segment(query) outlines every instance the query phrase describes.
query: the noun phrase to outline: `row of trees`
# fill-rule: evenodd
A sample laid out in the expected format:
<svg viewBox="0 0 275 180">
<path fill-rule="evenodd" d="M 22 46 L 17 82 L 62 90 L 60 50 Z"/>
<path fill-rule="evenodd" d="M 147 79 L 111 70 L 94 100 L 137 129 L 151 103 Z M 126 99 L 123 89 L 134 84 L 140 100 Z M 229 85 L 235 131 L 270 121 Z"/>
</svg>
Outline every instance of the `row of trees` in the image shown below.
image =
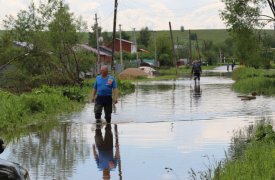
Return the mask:
<svg viewBox="0 0 275 180">
<path fill-rule="evenodd" d="M 89 70 L 96 60 L 95 56 L 76 47 L 83 41 L 84 36 L 87 31 L 87 26 L 80 17 L 76 18 L 70 11 L 68 6 L 64 4 L 62 0 L 44 0 L 37 4 L 32 2 L 27 10 L 20 11 L 16 17 L 11 16 L 7 16 L 4 22 L 5 27 L 7 31 L 1 36 L 0 43 L 0 86 L 3 88 L 11 88 L 19 91 L 26 87 L 36 87 L 42 84 L 54 85 L 59 84 L 81 84 L 81 80 L 79 76 L 80 72 Z M 271 56 L 270 47 L 274 47 L 275 38 L 272 35 L 263 33 L 262 29 L 266 23 L 275 19 L 261 14 L 262 9 L 268 5 L 275 14 L 274 2 L 267 0 L 221 0 L 225 3 L 225 8 L 221 13 L 222 18 L 226 23 L 229 29 L 231 37 L 221 44 L 214 44 L 210 41 L 201 41 L 198 43 L 193 43 L 192 59 L 202 58 L 212 64 L 216 64 L 222 51 L 223 56 L 230 57 L 235 57 L 241 62 L 249 66 L 258 67 L 262 66 L 269 67 Z M 172 46 L 169 33 L 156 33 L 145 27 L 140 30 L 137 34 L 137 38 L 138 48 L 143 48 L 147 49 L 151 52 L 138 55 L 142 58 L 155 58 L 155 53 L 162 66 L 173 66 L 173 59 Z M 177 58 L 190 58 L 188 39 L 177 48 Z M 104 44 L 111 42 L 111 33 L 107 32 L 102 32 L 102 28 L 99 27 L 99 34 L 103 39 Z M 92 27 L 94 32 L 89 33 L 89 38 L 88 43 L 92 46 L 96 47 L 95 27 Z M 122 38 L 128 40 L 133 40 L 134 35 L 128 32 L 122 31 Z M 135 59 L 135 55 L 124 53 L 124 60 L 131 59 Z M 190 39 L 194 42 L 199 38 L 196 34 L 191 34 Z"/>
<path fill-rule="evenodd" d="M 225 9 L 221 13 L 221 17 L 225 22 L 228 28 L 233 41 L 234 50 L 233 53 L 240 61 L 248 66 L 251 66 L 257 68 L 263 66 L 267 68 L 270 66 L 270 62 L 272 54 L 269 47 L 274 47 L 274 43 L 275 41 L 274 36 L 263 33 L 263 29 L 267 23 L 274 21 L 275 11 L 275 6 L 273 0 L 221 0 L 225 5 Z M 265 6 L 269 6 L 274 16 L 272 17 L 262 14 L 262 11 Z"/>
<path fill-rule="evenodd" d="M 18 13 L 16 17 L 8 16 L 4 21 L 4 25 L 7 31 L 3 35 L 0 40 L 0 86 L 3 88 L 9 88 L 13 90 L 20 91 L 25 89 L 39 86 L 42 84 L 54 85 L 67 84 L 81 84 L 81 80 L 79 76 L 80 71 L 84 71 L 88 70 L 95 59 L 93 55 L 77 49 L 77 45 L 81 42 L 82 37 L 87 28 L 86 24 L 79 18 L 75 18 L 73 14 L 69 11 L 69 7 L 64 4 L 62 0 L 56 0 L 46 1 L 41 1 L 38 5 L 32 2 L 27 10 L 23 10 Z"/>
</svg>

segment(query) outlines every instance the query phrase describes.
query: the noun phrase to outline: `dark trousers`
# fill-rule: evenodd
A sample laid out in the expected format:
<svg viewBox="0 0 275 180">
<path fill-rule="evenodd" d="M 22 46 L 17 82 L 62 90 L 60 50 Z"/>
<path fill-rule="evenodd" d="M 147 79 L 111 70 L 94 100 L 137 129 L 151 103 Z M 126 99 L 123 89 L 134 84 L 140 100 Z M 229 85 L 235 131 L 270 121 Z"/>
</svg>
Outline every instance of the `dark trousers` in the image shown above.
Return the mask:
<svg viewBox="0 0 275 180">
<path fill-rule="evenodd" d="M 102 111 L 103 108 L 104 110 L 105 118 L 108 123 L 112 122 L 111 121 L 112 105 L 112 97 L 110 96 L 98 96 L 96 100 L 95 106 L 94 107 L 95 119 L 97 120 L 101 119 Z"/>
<path fill-rule="evenodd" d="M 196 82 L 197 78 L 200 82 L 200 73 L 194 73 L 194 79 Z"/>
</svg>

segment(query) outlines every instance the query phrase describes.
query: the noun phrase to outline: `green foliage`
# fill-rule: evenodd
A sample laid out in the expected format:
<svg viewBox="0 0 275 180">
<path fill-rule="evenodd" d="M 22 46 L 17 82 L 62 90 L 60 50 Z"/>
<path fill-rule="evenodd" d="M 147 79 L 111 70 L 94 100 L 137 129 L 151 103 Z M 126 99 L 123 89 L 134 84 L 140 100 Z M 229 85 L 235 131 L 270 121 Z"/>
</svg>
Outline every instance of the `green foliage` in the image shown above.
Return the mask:
<svg viewBox="0 0 275 180">
<path fill-rule="evenodd" d="M 275 93 L 275 78 L 274 80 L 275 75 L 275 71 L 273 70 L 265 70 L 250 68 L 239 68 L 234 71 L 232 78 L 237 81 L 233 84 L 233 89 L 246 94 L 250 93 L 255 92 L 258 94 L 270 95 L 274 95 Z"/>
<path fill-rule="evenodd" d="M 27 10 L 23 10 L 18 13 L 16 18 L 12 16 L 8 16 L 4 21 L 4 25 L 8 31 L 6 31 L 0 40 L 0 68 L 5 70 L 1 75 L 0 79 L 9 79 L 9 81 L 1 81 L 1 88 L 16 89 L 16 91 L 24 91 L 24 89 L 34 88 L 46 83 L 47 85 L 82 84 L 79 75 L 80 71 L 85 71 L 91 68 L 95 58 L 93 56 L 75 50 L 76 45 L 82 41 L 83 35 L 86 25 L 81 18 L 76 18 L 69 12 L 69 8 L 60 0 L 55 0 L 46 2 L 42 1 L 37 5 L 32 2 Z M 23 46 L 14 47 L 13 41 L 18 41 L 22 42 Z M 18 80 L 17 77 L 23 77 L 23 80 Z"/>
<path fill-rule="evenodd" d="M 234 53 L 241 63 L 243 63 L 248 66 L 258 68 L 262 65 L 268 66 L 265 59 L 262 56 L 263 47 L 267 47 L 267 39 L 261 39 L 259 36 L 261 35 L 261 31 L 256 30 L 258 29 L 262 29 L 265 24 L 259 20 L 261 16 L 261 11 L 264 6 L 267 2 L 263 0 L 221 0 L 225 5 L 225 9 L 221 13 L 221 17 L 225 22 L 228 28 L 229 28 L 230 34 L 234 41 Z"/>
<path fill-rule="evenodd" d="M 157 49 L 158 55 L 157 53 L 157 58 L 160 62 L 160 65 L 163 66 L 171 66 L 173 65 L 172 50 L 171 40 L 170 40 L 168 35 L 164 35 L 162 36 L 158 36 L 156 42 L 157 40 Z"/>
<path fill-rule="evenodd" d="M 138 40 L 138 44 L 143 45 L 146 49 L 148 46 L 151 34 L 151 32 L 148 27 L 144 27 L 146 28 L 142 28 L 140 31 L 140 34 Z"/>
<path fill-rule="evenodd" d="M 275 141 L 275 133 L 270 124 L 261 122 L 255 127 L 248 128 L 246 137 L 242 135 L 245 133 L 241 133 L 241 136 L 238 135 L 234 137 L 232 148 L 234 149 L 239 147 L 238 143 L 244 145 L 241 147 L 242 151 L 236 150 L 232 151 L 241 153 L 237 155 L 233 153 L 231 157 L 227 158 L 224 162 L 219 164 L 215 171 L 215 177 L 212 179 L 270 179 L 274 179 L 275 163 L 275 147 L 274 149 Z"/>
<path fill-rule="evenodd" d="M 70 100 L 62 95 L 61 88 L 51 88 L 46 86 L 42 88 L 34 90 L 32 93 L 24 93 L 20 95 L 15 95 L 4 91 L 0 91 L 0 98 L 2 103 L 0 105 L 0 119 L 1 123 L 0 125 L 0 129 L 18 128 L 22 126 L 38 122 L 42 122 L 46 119 L 51 117 L 59 113 L 70 112 L 77 109 L 81 105 Z"/>
<path fill-rule="evenodd" d="M 43 102 L 39 99 L 34 98 L 36 97 L 30 96 L 22 96 L 22 102 L 24 102 L 25 106 L 24 104 L 24 110 L 25 108 L 26 112 L 28 112 L 32 114 L 33 113 L 40 112 L 44 111 L 44 107 L 45 109 Z"/>
<path fill-rule="evenodd" d="M 117 81 L 119 94 L 122 95 L 133 93 L 135 91 L 135 87 L 134 83 L 133 85 L 131 81 L 127 80 L 119 80 Z"/>
<path fill-rule="evenodd" d="M 63 95 L 64 96 L 70 99 L 71 100 L 77 101 L 80 102 L 84 100 L 84 96 L 85 95 L 81 94 L 81 90 L 78 88 L 67 88 L 65 89 L 64 89 L 62 93 Z"/>
</svg>

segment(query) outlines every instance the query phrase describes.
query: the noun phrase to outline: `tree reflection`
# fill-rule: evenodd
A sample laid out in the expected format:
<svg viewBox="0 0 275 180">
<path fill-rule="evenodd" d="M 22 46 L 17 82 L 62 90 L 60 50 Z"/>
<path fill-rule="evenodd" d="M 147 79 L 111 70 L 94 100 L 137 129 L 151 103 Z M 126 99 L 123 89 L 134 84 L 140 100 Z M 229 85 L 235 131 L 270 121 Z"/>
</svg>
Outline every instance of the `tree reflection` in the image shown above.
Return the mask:
<svg viewBox="0 0 275 180">
<path fill-rule="evenodd" d="M 81 125 L 71 124 L 66 123 L 54 128 L 50 131 L 45 131 L 37 133 L 34 133 L 26 137 L 20 139 L 20 143 L 13 144 L 11 151 L 11 156 L 9 159 L 18 161 L 22 166 L 26 167 L 33 176 L 32 179 L 50 178 L 51 179 L 65 179 L 69 177 L 72 177 L 75 167 L 79 161 L 84 162 L 85 160 L 90 158 L 90 148 L 89 143 L 85 142 L 84 137 L 83 129 L 84 129 Z"/>
</svg>

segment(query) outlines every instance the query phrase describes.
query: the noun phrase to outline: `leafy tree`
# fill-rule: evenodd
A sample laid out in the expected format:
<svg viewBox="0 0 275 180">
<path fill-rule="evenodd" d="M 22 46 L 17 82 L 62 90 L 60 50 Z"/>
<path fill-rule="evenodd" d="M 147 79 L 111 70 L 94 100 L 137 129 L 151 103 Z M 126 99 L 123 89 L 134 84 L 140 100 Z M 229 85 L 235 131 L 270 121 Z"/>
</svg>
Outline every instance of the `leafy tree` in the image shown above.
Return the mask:
<svg viewBox="0 0 275 180">
<path fill-rule="evenodd" d="M 246 65 L 255 67 L 259 67 L 261 63 L 259 54 L 261 46 L 259 42 L 258 36 L 259 32 L 257 29 L 261 29 L 264 25 L 263 21 L 258 20 L 262 17 L 261 13 L 261 9 L 265 6 L 266 1 L 262 0 L 222 0 L 225 5 L 225 10 L 222 11 L 221 14 L 222 19 L 225 21 L 230 33 L 234 43 L 235 49 L 235 54 L 240 61 L 245 63 Z"/>
<path fill-rule="evenodd" d="M 129 40 L 128 41 L 130 40 L 130 35 L 127 35 L 129 34 L 124 31 L 121 31 L 121 38 L 125 40 Z M 116 34 L 116 37 L 120 37 L 120 35 L 118 31 Z"/>
<path fill-rule="evenodd" d="M 150 41 L 151 32 L 148 27 L 144 27 L 146 28 L 142 28 L 140 31 L 140 34 L 138 40 L 138 44 L 141 45 L 142 45 L 146 48 L 148 47 L 149 39 Z"/>
<path fill-rule="evenodd" d="M 96 36 L 96 26 L 95 25 L 93 26 L 92 27 L 93 32 L 89 32 L 89 35 L 88 44 L 93 47 L 97 47 Z M 102 36 L 101 35 L 102 29 L 102 27 L 98 27 L 98 37 Z"/>
<path fill-rule="evenodd" d="M 103 32 L 101 35 L 101 36 L 103 39 L 103 44 L 110 44 L 108 43 L 112 42 L 112 38 L 111 34 L 107 32 Z"/>
<path fill-rule="evenodd" d="M 197 40 L 197 34 L 195 33 L 191 33 L 190 36 L 190 40 Z"/>
<path fill-rule="evenodd" d="M 69 9 L 68 6 L 62 4 L 62 2 L 61 2 L 57 12 L 54 14 L 54 18 L 53 20 L 49 25 L 49 29 L 51 41 L 51 44 L 53 48 L 52 50 L 57 57 L 63 71 L 72 82 L 77 83 L 81 83 L 81 80 L 79 78 L 80 71 L 80 67 L 79 60 L 78 60 L 76 52 L 74 51 L 74 47 L 78 44 L 79 40 L 75 23 L 71 13 L 69 13 Z"/>
<path fill-rule="evenodd" d="M 156 46 L 157 48 L 157 58 L 160 62 L 160 65 L 163 66 L 172 66 L 173 64 L 172 52 L 173 52 L 172 48 L 171 41 L 168 35 L 160 35 L 162 36 L 158 36 L 156 40 L 157 42 Z"/>
<path fill-rule="evenodd" d="M 8 16 L 4 23 L 5 26 L 8 31 L 1 37 L 0 44 L 0 71 L 9 65 L 14 68 L 10 68 L 2 74 L 7 79 L 12 79 L 5 85 L 1 84 L 2 87 L 18 87 L 20 92 L 20 88 L 28 86 L 33 87 L 39 86 L 45 83 L 49 85 L 69 83 L 81 83 L 79 77 L 79 72 L 92 66 L 87 64 L 87 62 L 92 63 L 93 57 L 78 51 L 77 52 L 76 45 L 80 43 L 81 36 L 83 36 L 83 31 L 87 28 L 81 18 L 75 19 L 69 11 L 68 6 L 64 5 L 61 0 L 52 0 L 45 3 L 42 2 L 37 6 L 32 2 L 28 9 L 18 12 L 16 19 L 12 16 Z M 16 76 L 25 77 L 24 81 L 17 82 Z M 21 45 L 14 46 L 14 42 Z"/>
<path fill-rule="evenodd" d="M 203 44 L 202 49 L 202 53 L 205 59 L 208 63 L 209 65 L 213 65 L 217 63 L 218 62 L 217 53 L 215 52 L 219 52 L 218 51 L 214 45 L 212 41 L 204 41 Z"/>
</svg>

